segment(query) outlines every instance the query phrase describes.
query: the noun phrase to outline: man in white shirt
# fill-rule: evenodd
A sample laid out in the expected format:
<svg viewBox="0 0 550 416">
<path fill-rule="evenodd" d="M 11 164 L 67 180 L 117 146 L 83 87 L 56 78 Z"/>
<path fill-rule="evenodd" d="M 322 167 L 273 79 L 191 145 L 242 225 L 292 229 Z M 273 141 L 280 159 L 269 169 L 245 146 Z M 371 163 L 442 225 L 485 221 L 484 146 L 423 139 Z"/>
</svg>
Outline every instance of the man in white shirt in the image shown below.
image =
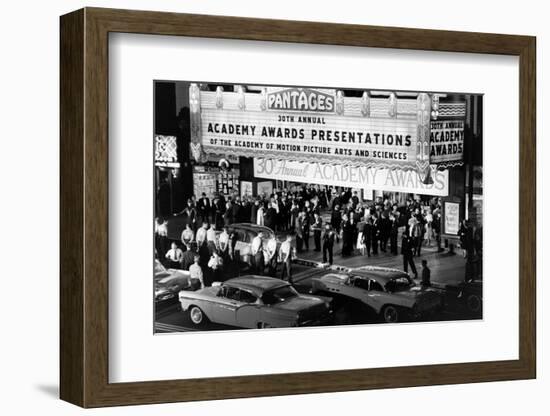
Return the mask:
<svg viewBox="0 0 550 416">
<path fill-rule="evenodd" d="M 200 265 L 199 266 L 199 261 L 200 257 L 197 255 L 195 255 L 194 260 L 194 262 L 189 268 L 191 283 L 192 287 L 199 289 L 205 288 L 204 287 L 204 281 L 202 269 Z"/>
<path fill-rule="evenodd" d="M 186 228 L 183 231 L 181 235 L 181 240 L 183 244 L 189 244 L 193 241 L 194 237 L 194 233 L 189 224 L 186 224 Z"/>
<path fill-rule="evenodd" d="M 264 253 L 264 264 L 268 266 L 269 274 L 271 276 L 275 276 L 276 271 L 277 267 L 277 259 L 276 255 L 277 251 L 277 241 L 275 237 L 268 240 L 263 251 Z"/>
<path fill-rule="evenodd" d="M 206 239 L 207 243 L 210 253 L 211 254 L 218 249 L 218 242 L 216 236 L 216 232 L 215 225 L 211 224 L 209 229 L 207 230 L 206 235 Z"/>
<path fill-rule="evenodd" d="M 205 242 L 207 237 L 207 233 L 208 223 L 203 223 L 201 227 L 197 230 L 196 236 L 197 246 L 201 247 L 204 242 Z"/>
<path fill-rule="evenodd" d="M 169 267 L 172 268 L 180 268 L 183 257 L 183 251 L 179 248 L 177 246 L 175 242 L 172 242 L 171 247 L 171 249 L 167 252 L 165 256 L 169 261 L 170 262 Z"/>
<path fill-rule="evenodd" d="M 230 254 L 230 246 L 229 242 L 230 238 L 227 227 L 224 227 L 222 233 L 219 235 L 218 242 L 219 249 L 221 253 L 222 258 L 227 258 L 227 255 Z"/>
</svg>

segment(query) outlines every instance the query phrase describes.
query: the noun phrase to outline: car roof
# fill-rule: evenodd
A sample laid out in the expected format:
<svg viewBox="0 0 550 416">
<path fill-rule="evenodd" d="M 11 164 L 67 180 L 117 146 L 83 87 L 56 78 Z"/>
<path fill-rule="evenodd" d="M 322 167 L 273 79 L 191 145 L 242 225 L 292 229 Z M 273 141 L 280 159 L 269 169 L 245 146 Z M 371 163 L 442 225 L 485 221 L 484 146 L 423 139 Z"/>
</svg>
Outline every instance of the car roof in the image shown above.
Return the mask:
<svg viewBox="0 0 550 416">
<path fill-rule="evenodd" d="M 227 280 L 224 284 L 225 285 L 247 290 L 253 293 L 255 296 L 260 297 L 262 296 L 264 292 L 277 288 L 287 286 L 290 284 L 282 280 L 270 277 L 265 276 L 249 275 L 239 277 Z"/>
<path fill-rule="evenodd" d="M 241 229 L 249 231 L 253 231 L 257 233 L 260 232 L 269 232 L 274 234 L 274 231 L 270 228 L 266 226 L 259 225 L 248 223 L 234 223 L 227 227 L 232 228 Z"/>
<path fill-rule="evenodd" d="M 348 272 L 349 275 L 353 275 L 362 278 L 368 278 L 373 279 L 384 285 L 389 281 L 393 279 L 400 278 L 404 277 L 410 279 L 409 275 L 403 271 L 398 269 L 392 268 L 381 267 L 373 266 L 363 266 L 363 267 L 352 269 Z"/>
</svg>

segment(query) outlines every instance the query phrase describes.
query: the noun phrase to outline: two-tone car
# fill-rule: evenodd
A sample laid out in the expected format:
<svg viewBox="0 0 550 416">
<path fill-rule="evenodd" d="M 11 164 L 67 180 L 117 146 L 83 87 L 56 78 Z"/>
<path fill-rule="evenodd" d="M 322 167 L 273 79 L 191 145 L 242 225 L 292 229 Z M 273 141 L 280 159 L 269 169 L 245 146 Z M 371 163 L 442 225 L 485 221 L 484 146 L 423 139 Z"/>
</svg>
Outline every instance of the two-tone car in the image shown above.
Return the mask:
<svg viewBox="0 0 550 416">
<path fill-rule="evenodd" d="M 190 276 L 188 271 L 173 269 L 167 269 L 162 265 L 158 259 L 155 259 L 154 268 L 154 279 L 155 303 L 177 301 L 178 297 L 178 293 L 182 290 L 192 290 Z"/>
<path fill-rule="evenodd" d="M 332 315 L 330 298 L 300 294 L 288 282 L 271 277 L 248 275 L 228 280 L 194 292 L 181 291 L 179 295 L 182 311 L 188 314 L 191 322 L 195 325 L 199 326 L 209 321 L 215 323 L 244 328 L 296 327 L 303 326 L 311 326 L 329 322 Z"/>
<path fill-rule="evenodd" d="M 233 235 L 234 240 L 234 252 L 238 251 L 242 262 L 250 264 L 251 262 L 251 247 L 252 241 L 261 231 L 262 235 L 262 243 L 265 248 L 270 240 L 277 240 L 277 248 L 280 248 L 280 242 L 276 238 L 275 232 L 270 227 L 248 223 L 236 223 L 228 226 L 228 233 Z"/>
<path fill-rule="evenodd" d="M 365 266 L 361 268 L 330 272 L 322 276 L 312 278 L 312 293 L 326 295 L 341 299 L 345 301 L 358 301 L 370 308 L 385 322 L 391 323 L 400 321 L 408 317 L 418 318 L 423 315 L 433 312 L 443 307 L 443 297 L 437 289 L 423 286 L 414 282 L 407 273 L 396 269 L 371 266 Z"/>
</svg>

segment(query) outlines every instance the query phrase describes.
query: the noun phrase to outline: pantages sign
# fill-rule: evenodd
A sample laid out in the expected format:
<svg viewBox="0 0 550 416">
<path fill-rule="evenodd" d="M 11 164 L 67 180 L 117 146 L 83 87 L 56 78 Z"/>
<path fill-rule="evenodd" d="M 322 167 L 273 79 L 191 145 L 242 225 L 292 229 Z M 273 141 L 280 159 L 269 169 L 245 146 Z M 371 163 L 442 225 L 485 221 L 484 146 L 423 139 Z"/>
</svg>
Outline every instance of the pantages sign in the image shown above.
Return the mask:
<svg viewBox="0 0 550 416">
<path fill-rule="evenodd" d="M 390 169 L 417 170 L 426 178 L 431 162 L 430 132 L 432 107 L 430 94 L 420 93 L 414 98 L 397 98 L 393 93 L 387 98 L 373 98 L 365 91 L 361 96 L 345 97 L 343 92 L 337 90 L 291 87 L 261 87 L 259 92 L 246 92 L 244 87 L 236 86 L 234 92 L 226 92 L 219 86 L 216 91 L 202 91 L 197 84 L 191 84 L 189 89 L 191 126 L 191 152 L 196 161 L 204 160 L 206 154 L 230 155 L 305 162 L 318 162 L 327 164 Z M 461 152 L 452 146 L 453 160 L 461 159 Z M 447 162 L 446 156 L 440 152 L 435 156 L 439 162 Z M 443 126 L 443 137 L 448 136 L 447 127 Z"/>
<path fill-rule="evenodd" d="M 334 112 L 335 108 L 335 95 L 321 91 L 307 88 L 283 88 L 267 91 L 267 107 L 269 110 L 314 112 Z"/>
<path fill-rule="evenodd" d="M 402 192 L 440 196 L 447 196 L 449 191 L 449 179 L 448 170 L 439 170 L 432 166 L 431 173 L 433 183 L 425 184 L 416 170 L 391 169 L 342 165 L 334 165 L 315 162 L 304 162 L 258 158 L 254 158 L 254 176 L 258 178 L 274 179 L 295 182 L 368 189 L 373 189 L 392 192 Z"/>
</svg>

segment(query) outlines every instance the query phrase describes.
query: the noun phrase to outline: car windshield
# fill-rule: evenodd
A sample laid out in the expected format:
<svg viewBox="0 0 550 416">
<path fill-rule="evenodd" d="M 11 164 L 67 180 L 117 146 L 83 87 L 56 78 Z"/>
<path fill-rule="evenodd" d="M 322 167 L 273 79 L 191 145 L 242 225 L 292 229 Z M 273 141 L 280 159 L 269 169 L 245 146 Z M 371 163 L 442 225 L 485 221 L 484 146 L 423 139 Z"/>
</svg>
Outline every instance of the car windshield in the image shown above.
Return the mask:
<svg viewBox="0 0 550 416">
<path fill-rule="evenodd" d="M 264 304 L 272 305 L 278 303 L 283 302 L 291 298 L 298 296 L 298 294 L 292 286 L 288 285 L 274 289 L 264 293 L 262 297 Z"/>
<path fill-rule="evenodd" d="M 400 278 L 395 278 L 388 281 L 385 286 L 387 291 L 390 292 L 397 292 L 407 290 L 409 289 L 412 283 L 412 282 L 409 278 L 405 277 L 398 277 Z"/>
</svg>

